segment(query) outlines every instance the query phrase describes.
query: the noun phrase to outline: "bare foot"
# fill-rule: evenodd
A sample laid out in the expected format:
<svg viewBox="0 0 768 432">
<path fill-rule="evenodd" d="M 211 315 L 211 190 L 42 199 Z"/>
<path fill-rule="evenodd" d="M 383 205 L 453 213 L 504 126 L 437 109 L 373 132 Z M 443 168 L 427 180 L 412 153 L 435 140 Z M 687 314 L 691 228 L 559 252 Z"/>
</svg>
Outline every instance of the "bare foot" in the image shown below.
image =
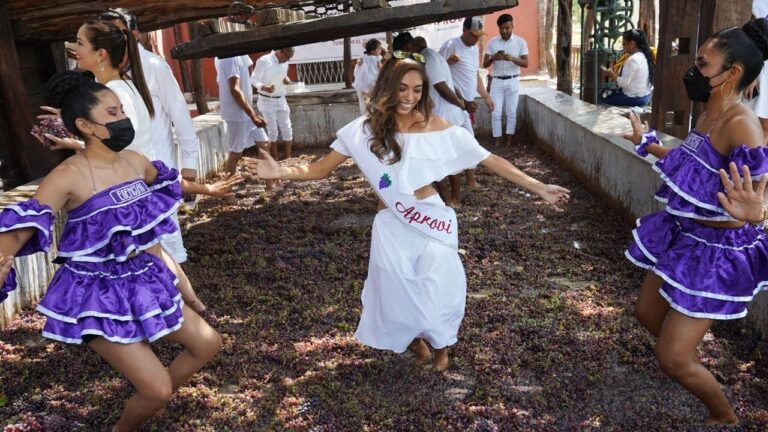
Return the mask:
<svg viewBox="0 0 768 432">
<path fill-rule="evenodd" d="M 733 413 L 726 416 L 721 417 L 717 417 L 712 414 L 709 415 L 704 421 L 706 425 L 722 425 L 731 426 L 739 424 L 739 420 L 737 416 Z"/>
<path fill-rule="evenodd" d="M 416 358 L 415 363 L 418 366 L 422 366 L 428 363 L 431 357 L 431 353 L 428 347 L 425 342 L 421 338 L 417 338 L 409 345 L 408 349 L 415 354 Z"/>
<path fill-rule="evenodd" d="M 467 187 L 471 190 L 477 190 L 482 189 L 481 185 L 476 181 L 471 181 L 473 182 L 468 182 Z"/>
<path fill-rule="evenodd" d="M 461 206 L 461 204 L 459 200 L 457 199 L 451 199 L 445 202 L 446 205 L 455 209 L 459 209 Z"/>
<path fill-rule="evenodd" d="M 435 368 L 440 371 L 443 371 L 447 369 L 449 365 L 448 351 L 447 347 L 442 349 L 435 350 L 434 359 L 433 363 Z"/>
</svg>

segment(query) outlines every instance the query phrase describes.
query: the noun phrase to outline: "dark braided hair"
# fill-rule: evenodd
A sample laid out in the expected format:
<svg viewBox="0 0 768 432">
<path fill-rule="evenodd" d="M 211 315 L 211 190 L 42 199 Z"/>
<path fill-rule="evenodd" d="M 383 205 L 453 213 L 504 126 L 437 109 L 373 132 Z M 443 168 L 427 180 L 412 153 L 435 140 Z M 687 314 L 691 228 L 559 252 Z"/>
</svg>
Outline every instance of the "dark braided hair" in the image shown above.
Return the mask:
<svg viewBox="0 0 768 432">
<path fill-rule="evenodd" d="M 56 74 L 50 78 L 45 87 L 46 100 L 50 105 L 61 109 L 61 118 L 66 128 L 75 135 L 83 137 L 75 123 L 76 119 L 81 118 L 92 120 L 90 112 L 99 102 L 98 94 L 104 91 L 112 91 L 103 84 L 96 82 L 94 75 L 88 71 L 65 71 Z"/>
<path fill-rule="evenodd" d="M 103 49 L 108 53 L 110 64 L 119 70 L 121 79 L 127 79 L 127 71 L 131 73 L 130 78 L 136 87 L 148 110 L 150 117 L 154 117 L 154 108 L 144 75 L 139 55 L 137 43 L 131 31 L 120 29 L 110 22 L 98 20 L 91 20 L 84 24 L 86 36 L 95 50 Z M 128 56 L 128 63 L 126 67 L 120 67 L 127 52 Z"/>
<path fill-rule="evenodd" d="M 634 41 L 638 47 L 641 53 L 642 52 L 646 59 L 648 67 L 648 79 L 649 83 L 653 83 L 653 75 L 654 65 L 653 56 L 648 42 L 644 32 L 638 29 L 631 29 L 624 32 L 622 36 L 623 36 L 624 41 Z"/>
<path fill-rule="evenodd" d="M 764 62 L 768 57 L 768 20 L 760 18 L 749 22 L 740 28 L 734 27 L 722 30 L 713 35 L 714 47 L 723 54 L 725 68 L 739 62 L 744 68 L 744 73 L 737 87 L 739 91 L 743 89 L 755 80 L 759 75 L 763 67 Z"/>
</svg>

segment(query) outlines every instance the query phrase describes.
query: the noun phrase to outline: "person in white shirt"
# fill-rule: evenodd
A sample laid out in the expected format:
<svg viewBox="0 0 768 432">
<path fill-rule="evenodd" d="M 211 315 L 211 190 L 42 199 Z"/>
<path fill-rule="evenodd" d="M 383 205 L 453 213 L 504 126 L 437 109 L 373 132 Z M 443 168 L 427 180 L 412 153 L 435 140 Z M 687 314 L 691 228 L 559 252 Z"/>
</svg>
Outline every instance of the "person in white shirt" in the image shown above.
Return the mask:
<svg viewBox="0 0 768 432">
<path fill-rule="evenodd" d="M 229 147 L 229 154 L 225 166 L 225 170 L 230 173 L 234 173 L 244 150 L 256 144 L 265 149 L 269 149 L 269 140 L 263 128 L 266 124 L 263 118 L 257 114 L 252 105 L 253 95 L 249 74 L 249 68 L 253 63 L 248 55 L 242 55 L 223 59 L 216 57 L 215 62 L 219 92 L 221 118 L 226 122 Z M 271 189 L 272 185 L 269 181 L 266 188 Z"/>
<path fill-rule="evenodd" d="M 615 106 L 646 106 L 650 101 L 653 76 L 653 56 L 644 32 L 636 29 L 631 29 L 623 32 L 623 50 L 630 56 L 624 63 L 619 72 L 601 66 L 603 71 L 610 79 L 615 80 L 619 89 L 608 94 L 600 96 L 600 103 Z"/>
<path fill-rule="evenodd" d="M 294 54 L 294 49 L 289 47 L 278 50 L 259 58 L 251 76 L 251 85 L 257 89 L 258 95 L 257 107 L 265 119 L 268 137 L 270 142 L 270 152 L 274 158 L 278 160 L 278 137 L 282 138 L 287 158 L 291 157 L 293 136 L 290 118 L 290 109 L 285 96 L 287 93 L 285 85 L 290 83 L 288 76 L 288 62 Z"/>
<path fill-rule="evenodd" d="M 462 126 L 465 120 L 465 105 L 463 100 L 456 94 L 453 80 L 448 63 L 438 52 L 428 47 L 426 39 L 420 36 L 413 39 L 411 43 L 407 44 L 407 48 L 422 55 L 425 62 L 425 72 L 431 85 L 429 92 L 430 98 L 434 104 L 432 113 L 443 118 L 453 125 Z M 458 177 L 453 176 L 455 181 L 451 181 L 451 192 L 449 197 L 447 188 L 443 181 L 436 182 L 437 190 L 447 203 L 460 203 Z"/>
<path fill-rule="evenodd" d="M 761 72 L 757 80 L 756 80 L 744 90 L 744 103 L 752 109 L 759 118 L 762 129 L 765 142 L 768 143 L 768 61 L 765 61 Z M 752 19 L 763 18 L 768 19 L 768 0 L 754 0 L 752 7 Z"/>
<path fill-rule="evenodd" d="M 491 84 L 489 93 L 494 102 L 494 109 L 492 113 L 492 134 L 497 144 L 501 144 L 502 130 L 502 112 L 506 109 L 506 123 L 507 145 L 511 144 L 515 134 L 516 124 L 516 115 L 519 97 L 519 76 L 521 67 L 528 68 L 528 49 L 526 41 L 522 38 L 512 33 L 514 25 L 513 18 L 510 14 L 502 14 L 497 20 L 500 35 L 490 40 L 488 44 L 483 63 L 484 68 L 493 67 Z"/>
<path fill-rule="evenodd" d="M 355 61 L 354 74 L 354 79 L 352 86 L 356 91 L 358 98 L 361 115 L 367 115 L 366 101 L 372 90 L 382 66 L 382 54 L 383 48 L 381 42 L 377 39 L 371 39 L 366 42 L 364 55 Z"/>
<path fill-rule="evenodd" d="M 442 46 L 439 51 L 449 65 L 457 93 L 464 101 L 466 109 L 463 122 L 460 126 L 466 129 L 474 135 L 471 116 L 477 110 L 478 106 L 475 100 L 478 95 L 482 96 L 490 112 L 494 111 L 494 103 L 488 94 L 479 73 L 480 63 L 480 54 L 477 45 L 480 38 L 485 34 L 482 16 L 467 17 L 463 24 L 463 31 L 461 36 L 447 40 Z M 474 170 L 466 170 L 467 185 L 474 188 L 478 186 L 474 174 Z M 457 177 L 451 179 L 453 185 L 458 183 Z M 457 201 L 452 205 L 459 205 Z"/>
</svg>

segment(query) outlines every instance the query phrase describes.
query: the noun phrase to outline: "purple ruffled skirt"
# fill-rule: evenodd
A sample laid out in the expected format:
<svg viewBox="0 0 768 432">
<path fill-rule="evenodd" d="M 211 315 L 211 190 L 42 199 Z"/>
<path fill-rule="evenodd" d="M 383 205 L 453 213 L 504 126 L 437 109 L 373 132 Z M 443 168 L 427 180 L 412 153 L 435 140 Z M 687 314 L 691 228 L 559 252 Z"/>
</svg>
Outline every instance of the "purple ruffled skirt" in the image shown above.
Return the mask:
<svg viewBox="0 0 768 432">
<path fill-rule="evenodd" d="M 113 261 L 99 262 L 75 262 L 70 260 L 60 267 L 54 276 L 45 296 L 36 309 L 48 317 L 43 330 L 43 336 L 66 343 L 81 344 L 85 335 L 99 336 L 116 343 L 133 343 L 146 340 L 152 342 L 180 328 L 183 321 L 181 296 L 175 285 L 176 281 L 174 274 L 157 256 L 149 253 L 141 253 L 122 262 Z"/>
<path fill-rule="evenodd" d="M 747 313 L 747 305 L 760 290 L 768 289 L 768 240 L 762 231 L 749 224 L 737 229 L 715 228 L 700 224 L 690 219 L 674 216 L 664 210 L 638 219 L 637 227 L 633 232 L 634 240 L 625 253 L 626 257 L 636 265 L 654 272 L 664 280 L 659 292 L 675 310 L 692 317 L 726 320 L 744 317 Z"/>
</svg>

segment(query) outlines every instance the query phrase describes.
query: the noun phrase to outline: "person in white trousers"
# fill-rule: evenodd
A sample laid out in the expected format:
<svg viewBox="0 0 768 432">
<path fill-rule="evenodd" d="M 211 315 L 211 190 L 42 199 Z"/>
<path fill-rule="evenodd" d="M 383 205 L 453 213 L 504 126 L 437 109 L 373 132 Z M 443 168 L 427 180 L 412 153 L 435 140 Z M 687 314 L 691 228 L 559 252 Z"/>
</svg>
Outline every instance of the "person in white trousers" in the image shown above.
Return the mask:
<svg viewBox="0 0 768 432">
<path fill-rule="evenodd" d="M 517 111 L 519 96 L 519 77 L 521 67 L 528 67 L 528 49 L 526 41 L 522 38 L 512 33 L 514 25 L 513 18 L 510 14 L 502 14 L 497 20 L 500 35 L 489 40 L 483 63 L 484 68 L 492 67 L 492 78 L 489 93 L 494 102 L 494 108 L 492 112 L 492 135 L 497 145 L 501 144 L 502 134 L 502 116 L 504 109 L 506 112 L 506 144 L 510 145 L 515 134 Z"/>
<path fill-rule="evenodd" d="M 290 83 L 288 76 L 288 61 L 293 57 L 294 49 L 290 47 L 274 51 L 258 59 L 251 75 L 251 85 L 258 91 L 257 107 L 265 120 L 267 132 L 270 143 L 270 152 L 274 158 L 278 160 L 278 138 L 282 138 L 287 159 L 291 157 L 293 135 L 290 117 L 290 109 L 286 99 L 286 84 Z"/>
</svg>

